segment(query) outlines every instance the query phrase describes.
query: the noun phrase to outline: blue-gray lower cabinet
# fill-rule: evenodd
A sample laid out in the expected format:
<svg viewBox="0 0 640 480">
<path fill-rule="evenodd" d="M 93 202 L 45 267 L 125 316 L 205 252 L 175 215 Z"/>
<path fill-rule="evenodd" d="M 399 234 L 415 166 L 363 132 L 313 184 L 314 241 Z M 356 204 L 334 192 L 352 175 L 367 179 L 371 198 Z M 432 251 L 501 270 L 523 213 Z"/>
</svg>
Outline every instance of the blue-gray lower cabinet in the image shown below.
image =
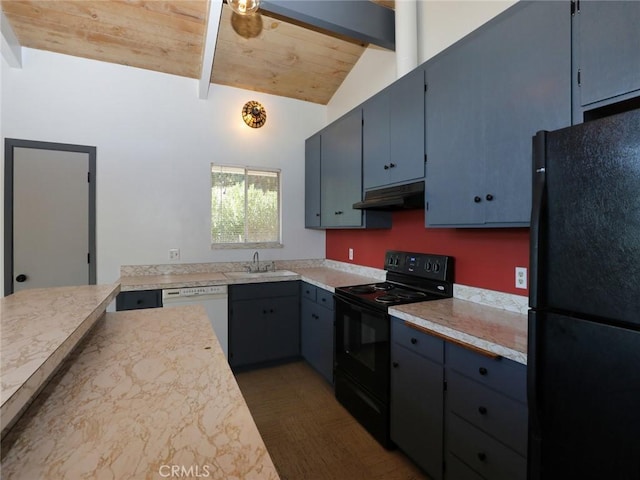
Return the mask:
<svg viewBox="0 0 640 480">
<path fill-rule="evenodd" d="M 441 480 L 443 476 L 443 362 L 444 341 L 426 334 L 407 326 L 400 319 L 392 318 L 391 333 L 391 401 L 390 410 L 391 422 L 390 429 L 392 441 L 434 480 Z"/>
<path fill-rule="evenodd" d="M 300 356 L 300 309 L 299 282 L 284 281 L 280 282 L 229 285 L 229 364 L 233 367 L 241 367 L 271 361 Z"/>
<path fill-rule="evenodd" d="M 582 114 L 584 110 L 603 106 L 633 96 L 640 96 L 640 1 L 594 1 L 577 2 L 574 7 L 576 10 L 573 16 L 574 36 L 574 70 L 573 74 L 574 94 L 574 114 L 576 123 L 582 122 Z"/>
<path fill-rule="evenodd" d="M 116 298 L 116 310 L 119 311 L 152 308 L 162 307 L 162 290 L 141 290 L 139 291 L 128 291 L 120 292 Z"/>
<path fill-rule="evenodd" d="M 445 408 L 445 449 L 447 458 L 454 458 L 457 462 L 452 471 L 447 467 L 446 479 L 459 480 L 456 471 L 473 471 L 486 480 L 526 480 L 527 435 L 526 366 L 501 357 L 490 357 L 447 342 L 445 348 L 445 374 L 447 385 Z"/>
<path fill-rule="evenodd" d="M 305 282 L 301 282 L 301 353 L 303 358 L 329 382 L 333 385 L 334 347 L 334 317 L 333 294 L 328 291 Z"/>
<path fill-rule="evenodd" d="M 532 172 L 531 161 L 532 136 L 539 130 L 552 130 L 571 125 L 571 22 L 569 2 L 535 2 L 520 1 L 467 36 L 425 63 L 427 90 L 425 97 L 426 135 L 426 154 L 425 216 L 427 227 L 505 227 L 528 226 L 530 221 Z"/>
<path fill-rule="evenodd" d="M 391 437 L 400 449 L 404 452 L 434 480 L 526 480 L 527 431 L 528 419 L 526 401 L 526 366 L 502 357 L 488 356 L 426 333 L 406 324 L 401 319 L 391 317 Z"/>
</svg>

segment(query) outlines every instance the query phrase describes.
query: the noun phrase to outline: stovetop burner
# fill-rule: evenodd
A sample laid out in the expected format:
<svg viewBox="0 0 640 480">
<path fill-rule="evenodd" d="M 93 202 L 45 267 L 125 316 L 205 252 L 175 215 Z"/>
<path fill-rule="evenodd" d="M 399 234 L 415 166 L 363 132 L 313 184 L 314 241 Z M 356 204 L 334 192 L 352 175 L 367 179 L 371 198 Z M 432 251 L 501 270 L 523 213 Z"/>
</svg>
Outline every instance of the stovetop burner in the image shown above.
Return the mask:
<svg viewBox="0 0 640 480">
<path fill-rule="evenodd" d="M 385 309 L 390 306 L 422 301 L 452 297 L 452 267 L 453 259 L 447 256 L 390 251 L 386 253 L 385 264 L 385 270 L 387 270 L 387 281 L 376 283 L 335 288 L 337 296 L 366 305 L 380 309 Z"/>
</svg>

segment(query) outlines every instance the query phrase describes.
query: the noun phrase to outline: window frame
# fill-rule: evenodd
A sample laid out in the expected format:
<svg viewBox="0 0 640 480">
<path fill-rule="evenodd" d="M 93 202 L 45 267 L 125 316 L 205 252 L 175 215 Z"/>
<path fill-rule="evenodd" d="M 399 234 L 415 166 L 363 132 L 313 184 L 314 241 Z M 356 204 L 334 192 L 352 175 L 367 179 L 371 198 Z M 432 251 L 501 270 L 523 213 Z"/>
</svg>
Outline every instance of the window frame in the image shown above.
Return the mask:
<svg viewBox="0 0 640 480">
<path fill-rule="evenodd" d="M 277 207 L 278 225 L 278 237 L 277 241 L 269 242 L 252 242 L 216 243 L 212 241 L 211 232 L 212 229 L 211 218 L 213 211 L 213 206 L 210 192 L 209 218 L 210 222 L 209 227 L 211 250 L 238 249 L 246 249 L 283 248 L 282 237 L 282 170 L 278 168 L 260 166 L 260 167 L 244 165 L 230 164 L 219 164 L 211 161 L 209 171 L 212 175 L 214 167 L 226 168 L 243 169 L 245 179 L 244 188 L 245 224 L 245 238 L 247 237 L 246 233 L 248 226 L 246 219 L 248 199 L 247 192 L 249 187 L 248 176 L 249 171 L 271 173 L 275 173 L 278 181 L 278 203 Z M 210 179 L 210 191 L 214 187 L 213 183 Z"/>
</svg>

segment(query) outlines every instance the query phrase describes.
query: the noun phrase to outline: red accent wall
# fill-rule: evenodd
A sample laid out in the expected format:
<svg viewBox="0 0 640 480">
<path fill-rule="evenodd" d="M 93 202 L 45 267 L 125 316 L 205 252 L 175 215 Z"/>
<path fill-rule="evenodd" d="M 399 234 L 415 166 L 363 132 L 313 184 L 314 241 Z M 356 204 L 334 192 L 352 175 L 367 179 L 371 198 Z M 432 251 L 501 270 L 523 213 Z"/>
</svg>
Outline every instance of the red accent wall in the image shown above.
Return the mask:
<svg viewBox="0 0 640 480">
<path fill-rule="evenodd" d="M 489 229 L 456 229 L 424 228 L 424 210 L 393 211 L 393 227 L 387 230 L 326 230 L 326 258 L 334 260 L 383 269 L 384 257 L 386 250 L 397 250 L 448 255 L 455 257 L 455 283 L 522 295 L 528 295 L 528 290 L 515 289 L 515 266 L 523 266 L 529 268 L 529 228 Z M 348 248 L 354 248 L 354 259 L 350 262 L 348 255 Z"/>
</svg>

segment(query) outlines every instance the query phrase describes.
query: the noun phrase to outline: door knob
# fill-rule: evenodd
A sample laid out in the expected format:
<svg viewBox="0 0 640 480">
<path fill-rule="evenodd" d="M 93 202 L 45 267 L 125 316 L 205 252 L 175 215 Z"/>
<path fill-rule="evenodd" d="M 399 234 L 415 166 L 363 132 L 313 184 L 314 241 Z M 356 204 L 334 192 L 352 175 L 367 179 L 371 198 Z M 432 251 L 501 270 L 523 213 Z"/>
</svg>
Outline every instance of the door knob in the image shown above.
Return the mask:
<svg viewBox="0 0 640 480">
<path fill-rule="evenodd" d="M 20 274 L 16 276 L 16 282 L 21 283 L 26 281 L 28 277 L 24 274 Z"/>
</svg>

